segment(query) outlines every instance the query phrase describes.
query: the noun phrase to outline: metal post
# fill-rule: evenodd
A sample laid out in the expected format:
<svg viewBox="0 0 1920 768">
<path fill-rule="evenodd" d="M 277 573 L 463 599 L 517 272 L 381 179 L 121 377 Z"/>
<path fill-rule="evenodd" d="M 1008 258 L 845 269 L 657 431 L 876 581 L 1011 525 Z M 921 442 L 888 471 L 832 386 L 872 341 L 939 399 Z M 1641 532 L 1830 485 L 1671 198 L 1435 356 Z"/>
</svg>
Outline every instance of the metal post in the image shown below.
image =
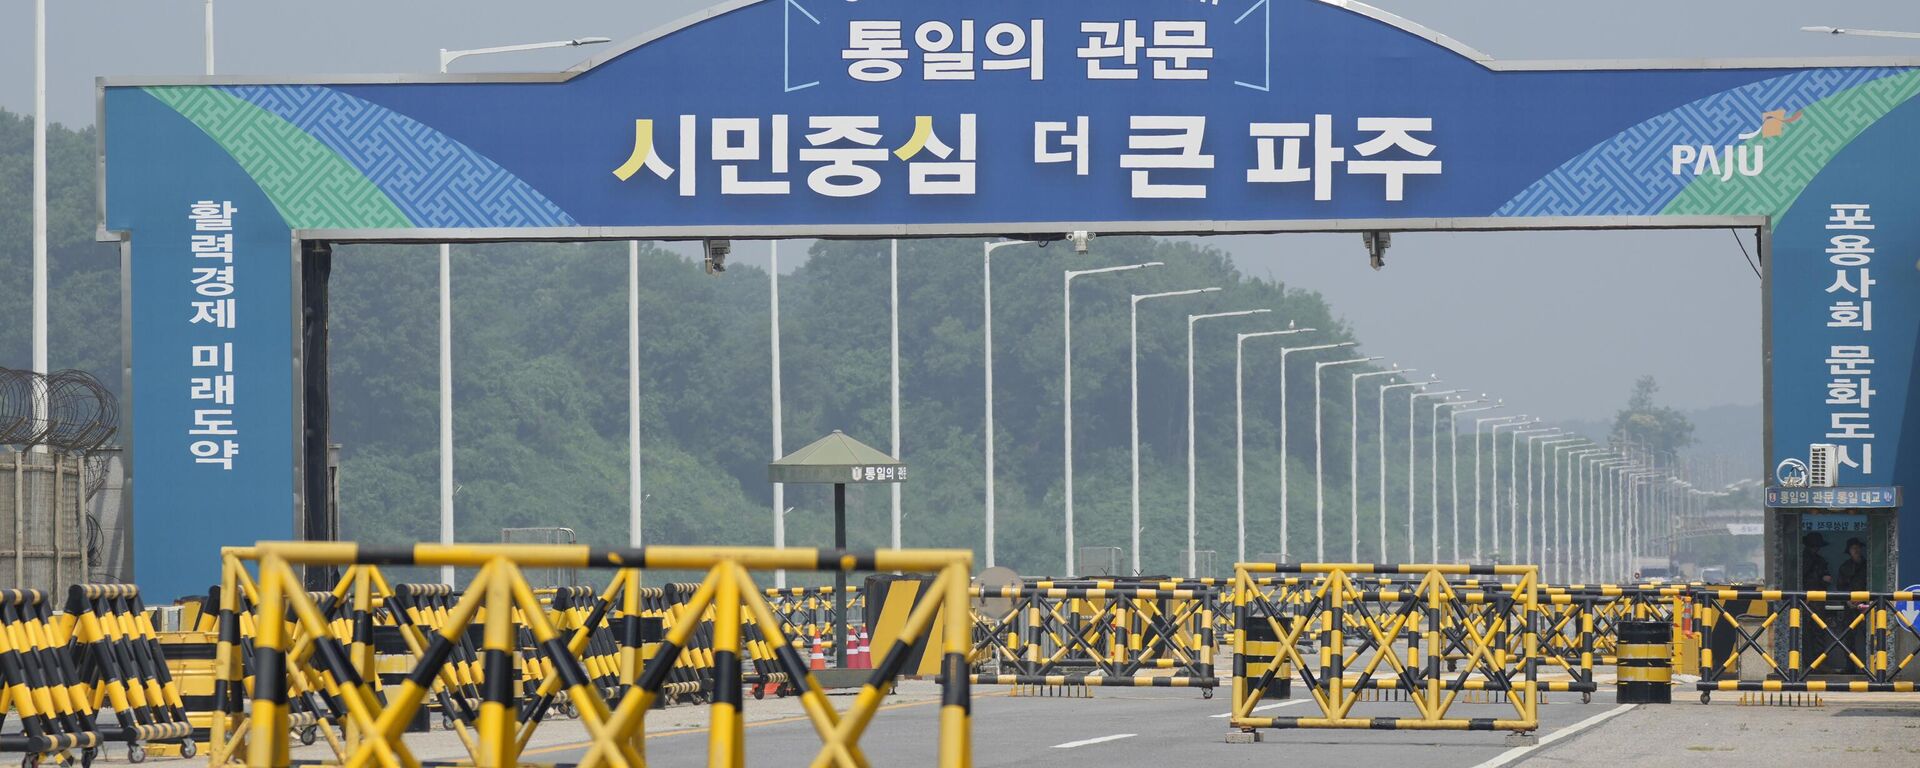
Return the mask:
<svg viewBox="0 0 1920 768">
<path fill-rule="evenodd" d="M 1194 333 L 1198 321 L 1205 319 L 1245 316 L 1269 312 L 1269 309 L 1252 310 L 1189 315 L 1187 325 L 1187 531 L 1187 566 L 1185 575 L 1195 577 L 1201 576 L 1197 572 L 1197 461 L 1195 427 L 1195 362 Z"/>
<path fill-rule="evenodd" d="M 890 244 L 889 266 L 890 348 L 890 397 L 891 453 L 897 460 L 901 455 L 900 340 L 900 309 L 898 280 L 899 272 L 898 264 L 899 248 L 897 239 L 891 239 Z M 891 483 L 890 487 L 891 503 L 891 548 L 902 549 L 902 488 L 900 483 Z"/>
<path fill-rule="evenodd" d="M 1279 428 L 1281 441 L 1280 462 L 1281 496 L 1280 523 L 1280 549 L 1283 559 L 1291 561 L 1290 518 L 1290 494 L 1289 483 L 1290 469 L 1289 430 L 1287 425 L 1288 411 L 1288 378 L 1286 372 L 1287 357 L 1294 352 L 1306 352 L 1354 346 L 1357 342 L 1344 342 L 1282 349 L 1280 359 L 1280 411 Z"/>
<path fill-rule="evenodd" d="M 1436 379 L 1425 382 L 1406 382 L 1380 386 L 1380 407 L 1377 413 L 1378 423 L 1378 489 L 1377 500 L 1379 545 L 1376 554 L 1380 562 L 1388 561 L 1387 550 L 1387 505 L 1386 482 L 1387 467 L 1386 462 L 1386 397 L 1389 390 L 1408 387 L 1423 388 L 1430 384 L 1435 384 L 1439 381 Z M 1412 396 L 1410 392 L 1409 411 L 1411 416 Z"/>
<path fill-rule="evenodd" d="M 43 374 L 49 373 L 48 324 L 48 249 L 46 59 L 46 0 L 35 0 L 34 33 L 34 109 L 32 146 L 31 217 L 32 282 L 31 295 L 31 363 L 33 371 Z M 49 416 L 47 397 L 33 397 L 32 410 L 36 424 L 44 425 Z M 35 446 L 35 452 L 46 452 L 45 444 Z"/>
<path fill-rule="evenodd" d="M 211 77 L 215 72 L 214 0 L 204 0 L 203 7 L 204 35 L 204 74 Z"/>
<path fill-rule="evenodd" d="M 1236 522 L 1237 534 L 1236 563 L 1246 561 L 1246 523 L 1244 441 L 1244 372 L 1243 368 L 1244 346 L 1247 339 L 1313 332 L 1313 328 L 1237 334 L 1236 342 L 1235 373 L 1236 491 Z"/>
<path fill-rule="evenodd" d="M 984 403 L 983 441 L 984 447 L 984 541 L 985 566 L 990 568 L 995 566 L 995 528 L 994 447 L 995 439 L 993 389 L 993 354 L 991 270 L 991 255 L 998 243 L 986 243 L 983 247 L 983 307 Z"/>
<path fill-rule="evenodd" d="M 770 304 L 771 435 L 774 460 L 784 457 L 780 340 L 780 322 L 778 241 L 771 241 L 769 254 Z M 774 482 L 773 487 L 772 511 L 774 516 L 774 546 L 779 549 L 785 547 L 784 509 L 784 483 Z M 776 587 L 786 587 L 786 571 L 781 569 L 776 571 Z"/>
<path fill-rule="evenodd" d="M 1358 463 L 1359 445 L 1357 435 L 1357 426 L 1359 422 L 1357 393 L 1360 379 L 1376 376 L 1407 373 L 1413 370 L 1395 367 L 1389 370 L 1376 371 L 1357 374 L 1350 379 L 1350 435 L 1349 448 L 1350 466 L 1349 470 L 1350 502 L 1350 562 L 1359 562 L 1358 547 L 1358 530 L 1360 526 L 1358 505 Z M 1381 391 L 1380 410 L 1384 413 L 1384 390 Z"/>
<path fill-rule="evenodd" d="M 439 313 L 438 339 L 439 345 L 439 438 L 440 544 L 451 545 L 455 540 L 454 497 L 454 447 L 453 437 L 451 324 L 450 245 L 442 242 L 439 247 L 438 277 Z M 455 585 L 455 568 L 444 565 L 441 569 L 441 582 L 448 585 Z"/>
<path fill-rule="evenodd" d="M 1340 361 L 1324 361 L 1316 363 L 1314 371 L 1315 477 L 1316 483 L 1315 496 L 1316 562 L 1326 562 L 1324 546 L 1324 477 L 1323 420 L 1324 402 L 1322 394 L 1323 376 L 1325 368 L 1371 362 L 1379 357 L 1365 357 Z"/>
<path fill-rule="evenodd" d="M 629 504 L 630 508 L 629 547 L 643 546 L 643 509 L 644 499 L 642 478 L 640 373 L 639 362 L 640 335 L 639 314 L 640 299 L 639 294 L 639 241 L 629 241 L 628 328 L 628 391 Z"/>
<path fill-rule="evenodd" d="M 1072 326 L 1072 286 L 1074 278 L 1085 275 L 1110 273 L 1163 265 L 1162 261 L 1077 271 L 1070 270 L 1063 273 L 1063 443 L 1064 559 L 1065 569 L 1062 576 L 1075 576 L 1073 450 Z"/>
</svg>

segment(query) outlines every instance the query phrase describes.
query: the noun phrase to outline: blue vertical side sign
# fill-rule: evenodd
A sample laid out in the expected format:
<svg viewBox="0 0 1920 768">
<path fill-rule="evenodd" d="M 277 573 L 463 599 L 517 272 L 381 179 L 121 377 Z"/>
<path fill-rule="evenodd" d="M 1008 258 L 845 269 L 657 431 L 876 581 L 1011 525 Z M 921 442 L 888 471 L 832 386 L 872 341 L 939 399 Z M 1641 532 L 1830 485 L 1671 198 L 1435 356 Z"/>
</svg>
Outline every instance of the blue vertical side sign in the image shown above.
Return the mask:
<svg viewBox="0 0 1920 768">
<path fill-rule="evenodd" d="M 1810 444 L 1835 444 L 1844 455 L 1835 480 L 1842 485 L 1920 487 L 1920 467 L 1914 466 L 1912 440 L 1920 438 L 1920 410 L 1909 406 L 1920 327 L 1920 213 L 1910 180 L 1920 176 L 1920 156 L 1913 152 L 1912 137 L 1920 134 L 1920 104 L 1909 102 L 1895 109 L 1850 143 L 1812 182 L 1776 226 L 1771 268 L 1772 463 L 1807 456 Z M 1899 572 L 1904 577 L 1920 572 L 1920 526 L 1903 520 L 1899 533 Z"/>
<path fill-rule="evenodd" d="M 202 131 L 148 94 L 130 89 L 112 94 L 120 126 L 140 126 L 138 131 L 108 131 L 107 152 L 119 161 L 115 177 L 134 181 L 116 188 L 139 193 L 109 199 L 109 211 L 132 222 L 131 291 L 133 393 L 134 527 L 135 576 L 150 600 L 158 602 L 206 591 L 218 579 L 220 546 L 293 537 L 293 378 L 292 256 L 287 223 L 253 180 Z M 230 232 L 192 218 L 196 203 L 231 204 Z M 232 289 L 208 287 L 226 281 Z"/>
</svg>

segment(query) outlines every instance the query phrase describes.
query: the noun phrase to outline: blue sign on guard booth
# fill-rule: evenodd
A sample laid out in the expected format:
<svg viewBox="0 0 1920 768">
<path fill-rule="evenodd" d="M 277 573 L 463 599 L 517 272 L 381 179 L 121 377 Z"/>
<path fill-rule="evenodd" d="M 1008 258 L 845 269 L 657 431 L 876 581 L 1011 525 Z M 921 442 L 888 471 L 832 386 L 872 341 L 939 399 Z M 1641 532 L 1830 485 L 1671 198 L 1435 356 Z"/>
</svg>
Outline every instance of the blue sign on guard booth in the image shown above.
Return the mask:
<svg viewBox="0 0 1920 768">
<path fill-rule="evenodd" d="M 1103 233 L 1634 227 L 1751 227 L 1766 233 L 1770 462 L 1803 454 L 1811 442 L 1843 446 L 1843 483 L 1916 487 L 1902 444 L 1915 417 L 1906 407 L 1920 320 L 1920 222 L 1907 181 L 1918 176 L 1920 60 L 1819 62 L 1503 62 L 1362 3 L 1328 0 L 977 0 L 962 6 L 905 0 L 735 0 L 559 75 L 104 81 L 105 225 L 129 247 L 137 576 L 156 597 L 201 591 L 215 575 L 217 545 L 294 536 L 306 431 L 298 381 L 301 241 L 587 238 L 988 235 L 1085 229 Z M 1914 524 L 1901 551 L 1920 553 Z"/>
</svg>

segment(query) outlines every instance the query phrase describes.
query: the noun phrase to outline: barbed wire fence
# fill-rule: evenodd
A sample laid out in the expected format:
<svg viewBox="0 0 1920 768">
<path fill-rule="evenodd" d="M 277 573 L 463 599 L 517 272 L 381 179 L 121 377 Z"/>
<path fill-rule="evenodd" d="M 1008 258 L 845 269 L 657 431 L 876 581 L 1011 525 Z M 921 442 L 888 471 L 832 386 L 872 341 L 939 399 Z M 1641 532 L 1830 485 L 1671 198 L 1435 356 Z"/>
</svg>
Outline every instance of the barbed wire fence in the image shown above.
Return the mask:
<svg viewBox="0 0 1920 768">
<path fill-rule="evenodd" d="M 48 374 L 0 367 L 0 453 L 11 452 L 12 477 L 0 479 L 10 493 L 0 494 L 0 506 L 9 506 L 8 526 L 0 526 L 0 539 L 10 540 L 13 546 L 2 548 L 13 557 L 15 587 L 65 589 L 62 582 L 87 580 L 100 575 L 86 573 L 89 565 L 101 563 L 103 540 L 100 522 L 92 512 L 94 496 L 104 488 L 113 472 L 112 455 L 105 450 L 120 427 L 117 397 L 94 376 L 83 370 L 63 370 Z M 61 539 L 71 535 L 81 567 L 78 573 L 65 573 L 60 560 L 69 556 Z M 29 558 L 52 557 L 51 570 L 33 566 L 34 575 L 28 576 Z M 60 530 L 66 509 L 76 509 L 74 524 Z M 33 458 L 41 453 L 52 457 L 44 462 Z"/>
</svg>

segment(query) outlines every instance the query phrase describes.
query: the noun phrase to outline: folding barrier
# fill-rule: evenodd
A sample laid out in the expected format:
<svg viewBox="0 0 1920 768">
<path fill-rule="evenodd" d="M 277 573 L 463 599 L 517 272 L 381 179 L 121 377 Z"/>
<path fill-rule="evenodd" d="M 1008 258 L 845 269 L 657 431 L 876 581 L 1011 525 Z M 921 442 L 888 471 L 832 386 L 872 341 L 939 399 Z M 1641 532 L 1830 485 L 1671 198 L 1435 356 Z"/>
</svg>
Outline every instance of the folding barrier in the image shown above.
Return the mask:
<svg viewBox="0 0 1920 768">
<path fill-rule="evenodd" d="M 1234 586 L 1235 650 L 1231 727 L 1245 731 L 1261 728 L 1336 728 L 1533 731 L 1538 728 L 1537 570 L 1530 566 L 1316 564 L 1239 563 Z M 1290 667 L 1300 670 L 1301 683 L 1321 709 L 1318 717 L 1255 717 L 1253 711 L 1272 689 L 1275 677 Z M 1449 709 L 1468 691 L 1496 691 L 1514 710 L 1511 718 L 1449 718 Z M 1412 717 L 1354 717 L 1351 710 L 1372 690 L 1402 690 L 1418 712 Z M 1248 627 L 1262 622 L 1276 639 L 1280 663 L 1265 663 L 1266 669 L 1255 676 L 1256 655 L 1248 653 Z M 1318 574 L 1311 587 L 1286 588 L 1278 601 L 1257 585 L 1255 573 Z M 1449 575 L 1516 576 L 1516 583 L 1457 586 L 1446 581 Z M 1366 574 L 1390 574 L 1419 577 L 1411 587 L 1367 583 Z M 1465 653 L 1457 673 L 1449 677 L 1441 668 L 1449 647 Z M 1303 640 L 1311 635 L 1318 646 L 1316 663 L 1309 663 L 1300 650 Z M 1348 653 L 1365 660 L 1350 666 Z M 1520 654 L 1509 651 L 1515 636 Z M 1304 591 L 1306 600 L 1288 600 Z"/>
<path fill-rule="evenodd" d="M 182 757 L 194 757 L 197 749 L 179 690 L 170 676 L 163 651 L 136 589 L 131 584 L 78 584 L 71 586 L 64 614 L 59 617 L 64 635 L 72 639 L 74 651 L 72 662 L 81 685 L 90 692 L 85 709 L 95 713 L 106 703 L 111 704 L 117 723 L 98 727 L 101 740 L 125 742 L 130 762 L 143 762 L 149 742 L 179 742 Z"/>
<path fill-rule="evenodd" d="M 1894 679 L 1920 654 L 1911 653 L 1895 658 L 1899 638 L 1920 639 L 1920 632 L 1900 618 L 1895 602 L 1916 600 L 1914 592 L 1791 592 L 1775 590 L 1703 589 L 1692 593 L 1706 639 L 1699 651 L 1700 680 L 1696 684 L 1702 704 L 1709 702 L 1714 691 L 1817 692 L 1915 692 L 1916 683 Z M 1765 665 L 1765 670 L 1740 670 L 1745 651 Z M 1813 679 L 1813 675 L 1837 672 L 1857 678 L 1848 680 Z M 1829 667 L 1829 661 L 1844 665 L 1839 671 Z"/>
<path fill-rule="evenodd" d="M 1218 593 L 1210 586 L 1166 589 L 1154 587 L 1034 587 L 971 588 L 970 596 L 1011 600 L 1011 608 L 1000 615 L 976 615 L 972 648 L 976 663 L 992 662 L 1009 673 L 973 675 L 975 684 L 1110 687 L 1196 687 L 1208 699 L 1219 682 L 1213 662 Z"/>
<path fill-rule="evenodd" d="M 816 587 L 766 588 L 764 594 L 779 621 L 783 632 L 791 639 L 809 645 L 817 639 L 832 653 L 833 633 L 836 617 L 833 598 L 834 586 Z M 865 614 L 866 596 L 859 586 L 850 585 L 845 588 L 850 627 L 868 623 Z"/>
<path fill-rule="evenodd" d="M 551 697 L 565 696 L 592 737 L 582 766 L 644 764 L 643 722 L 697 631 L 712 632 L 710 765 L 739 766 L 743 763 L 742 690 L 749 682 L 743 662 L 765 653 L 768 667 L 796 682 L 802 707 L 823 741 L 813 765 L 866 766 L 858 741 L 899 671 L 907 650 L 932 629 L 936 613 L 942 620 L 944 678 L 939 741 L 941 766 L 970 765 L 966 597 L 970 553 L 944 550 L 857 552 L 801 549 L 655 547 L 643 549 L 603 549 L 566 545 L 417 545 L 409 548 L 373 547 L 344 543 L 269 543 L 232 551 L 223 573 L 218 664 L 222 716 L 214 719 L 215 762 L 244 753 L 249 765 L 287 765 L 293 701 L 303 686 L 318 680 L 347 726 L 343 763 L 418 766 L 401 733 L 429 694 L 444 690 L 457 711 L 464 694 L 455 657 L 471 626 L 481 631 L 473 665 L 479 693 L 471 737 L 460 723 L 474 765 L 513 765 Z M 892 570 L 935 573 L 932 598 L 915 607 L 902 630 L 847 712 L 835 711 L 749 575 L 749 570 Z M 375 595 L 372 566 L 450 566 L 479 569 L 468 588 L 445 612 L 432 611 L 431 633 L 417 617 L 404 631 L 410 646 L 428 635 L 400 689 L 384 697 L 371 685 L 374 669 L 359 632 Z M 617 686 L 611 701 L 594 669 L 593 634 L 617 602 L 626 619 L 643 614 L 639 569 L 705 570 L 707 575 L 669 617 L 665 635 L 636 677 Z M 521 576 L 521 568 L 619 568 L 613 583 L 582 615 L 573 593 L 544 606 Z M 329 602 L 298 590 L 293 565 L 349 566 Z M 242 592 L 255 592 L 250 713 L 235 706 L 249 682 L 240 663 Z M 515 655 L 523 645 L 536 649 L 536 658 L 521 657 L 523 686 L 513 686 Z M 326 602 L 352 605 L 347 621 L 330 619 Z M 245 557 L 258 561 L 257 586 L 246 572 Z M 530 644 L 515 638 L 520 626 L 530 634 Z M 556 624 L 576 627 L 563 635 Z M 351 632 L 352 648 L 340 638 Z"/>
<path fill-rule="evenodd" d="M 95 725 L 90 692 L 79 676 L 66 649 L 66 635 L 54 620 L 44 594 L 36 590 L 0 590 L 0 685 L 5 686 L 0 698 L 0 717 L 11 711 L 19 715 L 20 732 L 0 734 L 0 750 L 24 753 L 23 766 L 34 768 L 46 756 L 72 763 L 70 751 L 80 749 L 79 763 L 90 764 L 101 739 Z"/>
</svg>

